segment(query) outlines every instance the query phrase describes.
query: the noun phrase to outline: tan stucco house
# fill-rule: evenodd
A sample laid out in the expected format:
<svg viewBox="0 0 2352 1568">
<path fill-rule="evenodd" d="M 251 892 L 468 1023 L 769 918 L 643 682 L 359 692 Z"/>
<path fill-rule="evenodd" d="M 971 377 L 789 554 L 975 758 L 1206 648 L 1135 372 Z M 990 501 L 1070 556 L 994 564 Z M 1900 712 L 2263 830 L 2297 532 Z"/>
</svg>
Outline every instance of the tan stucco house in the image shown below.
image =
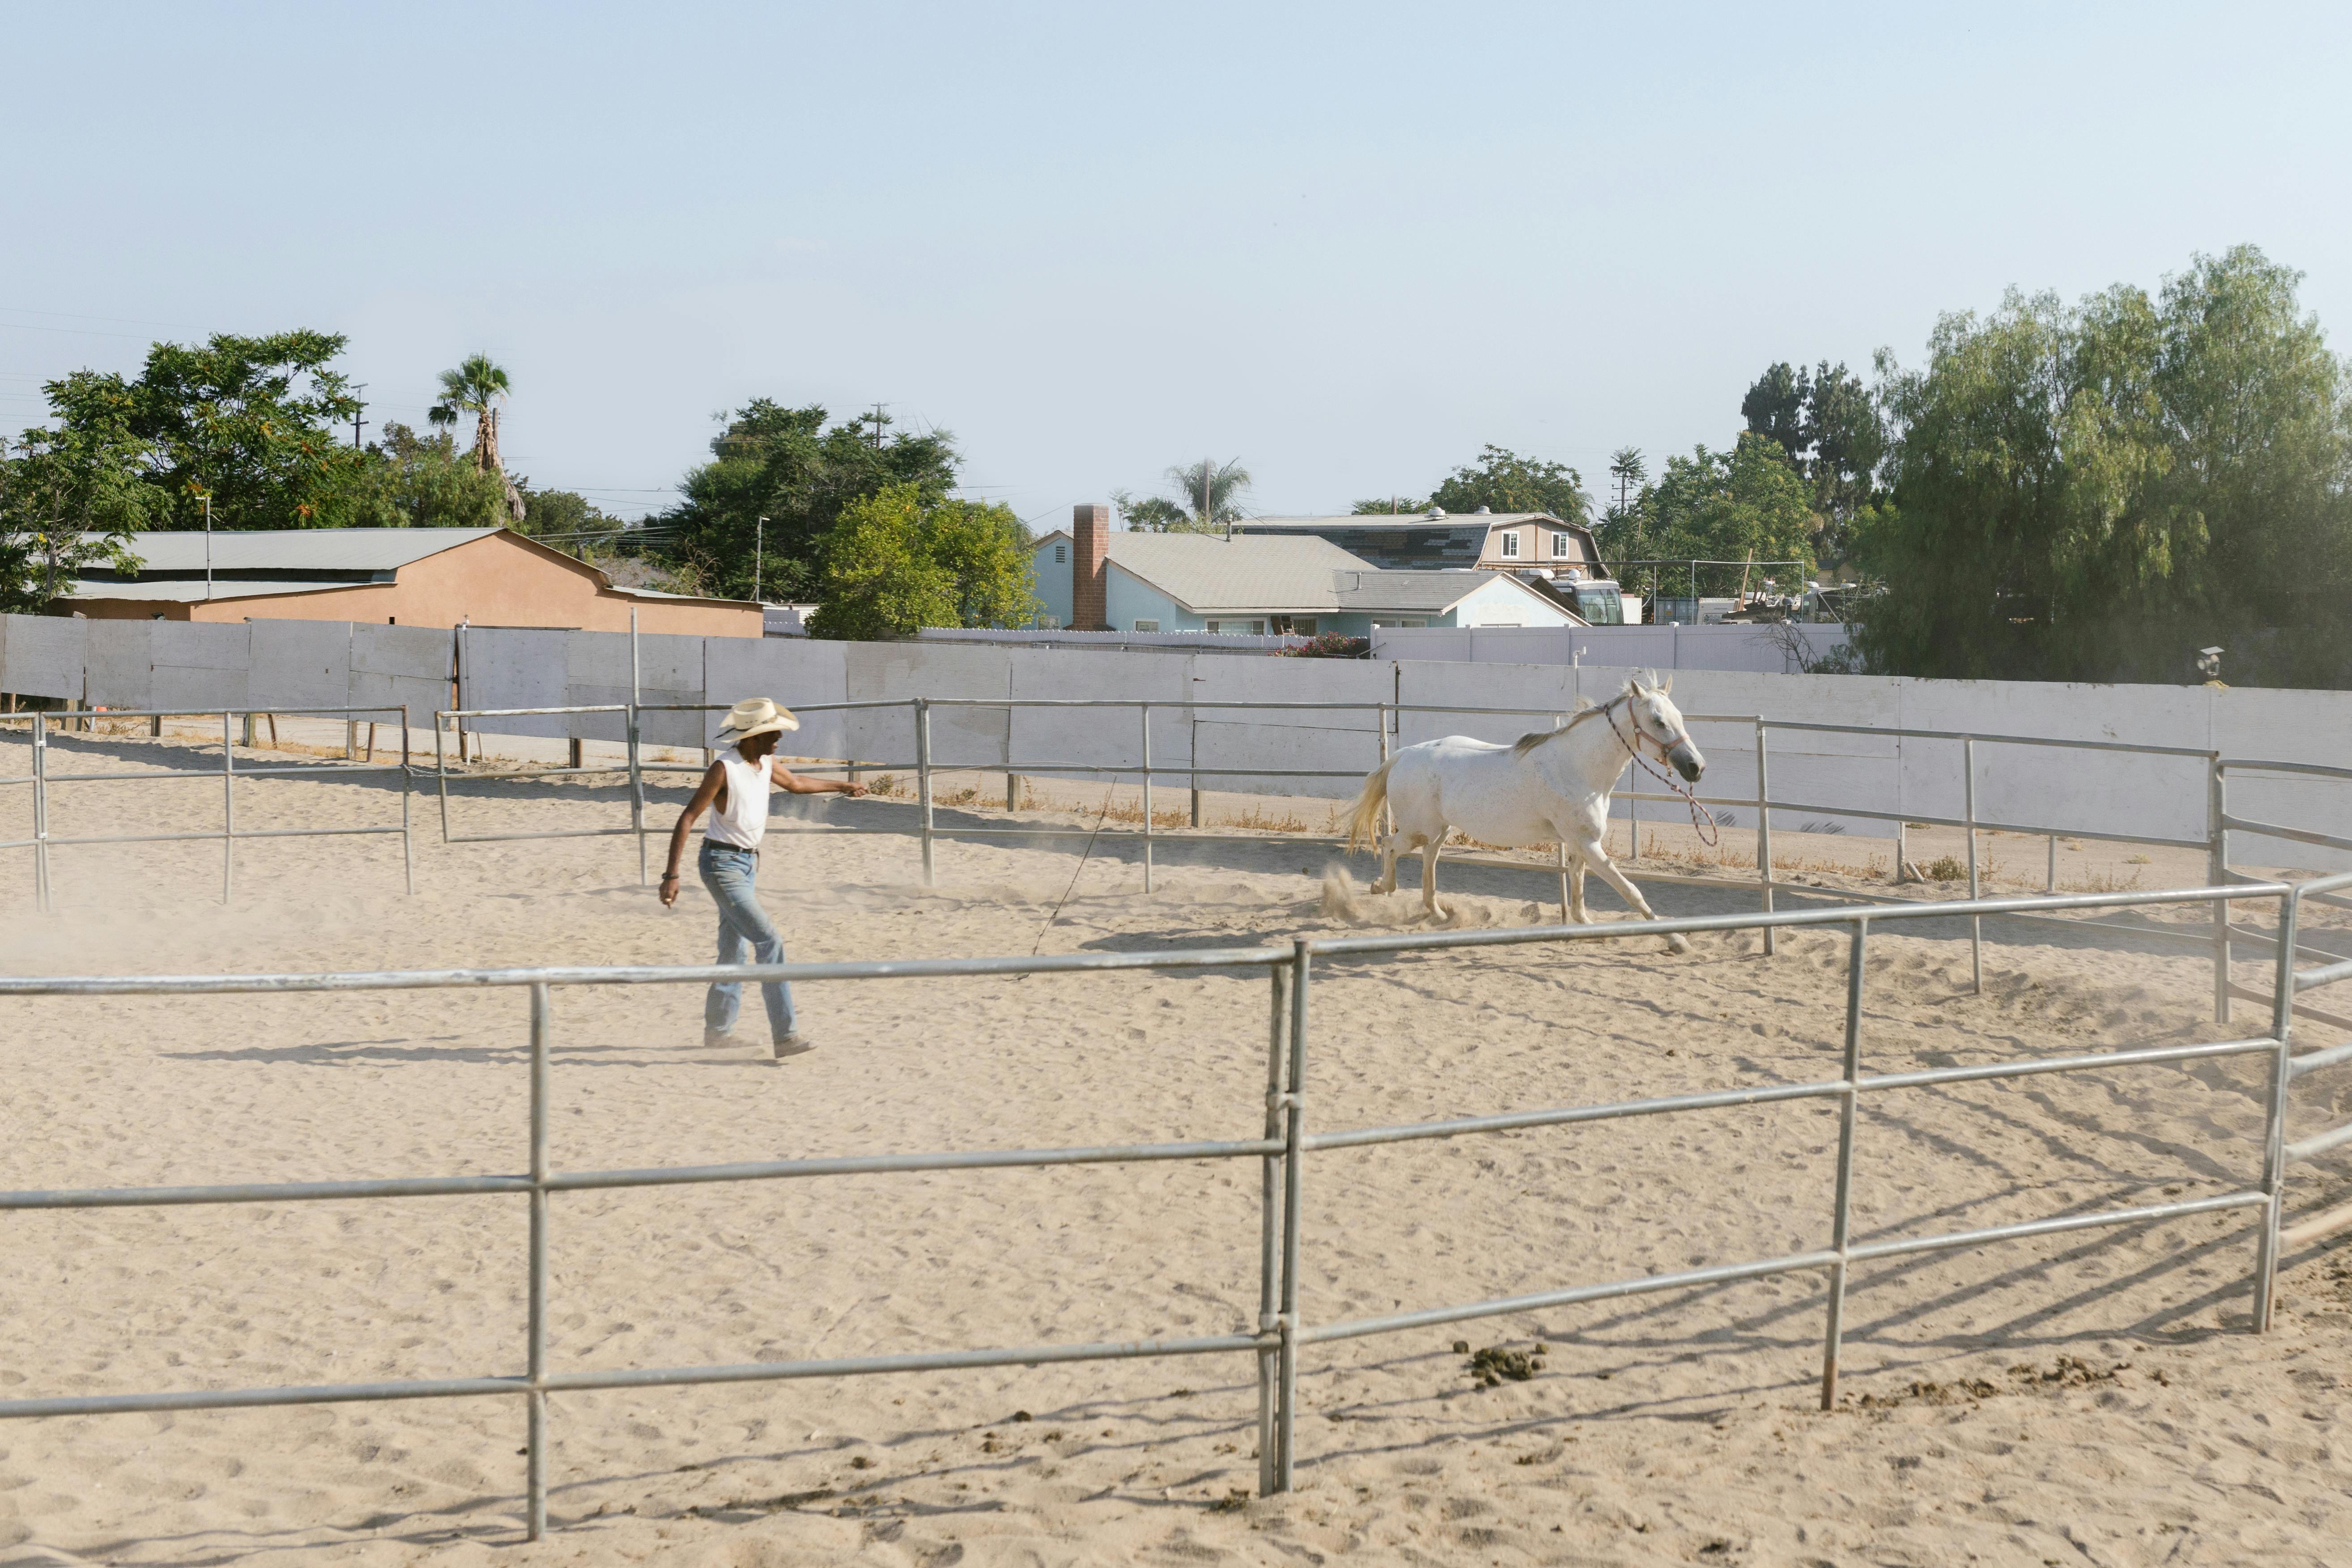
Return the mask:
<svg viewBox="0 0 2352 1568">
<path fill-rule="evenodd" d="M 136 573 L 89 571 L 54 605 L 54 613 L 107 618 L 228 622 L 254 619 L 311 619 L 440 627 L 460 625 L 626 631 L 634 610 L 644 633 L 756 637 L 762 636 L 762 611 L 757 604 L 618 587 L 599 569 L 505 528 L 464 529 L 335 529 L 147 532 L 131 537 L 130 550 L 142 563 Z"/>
</svg>

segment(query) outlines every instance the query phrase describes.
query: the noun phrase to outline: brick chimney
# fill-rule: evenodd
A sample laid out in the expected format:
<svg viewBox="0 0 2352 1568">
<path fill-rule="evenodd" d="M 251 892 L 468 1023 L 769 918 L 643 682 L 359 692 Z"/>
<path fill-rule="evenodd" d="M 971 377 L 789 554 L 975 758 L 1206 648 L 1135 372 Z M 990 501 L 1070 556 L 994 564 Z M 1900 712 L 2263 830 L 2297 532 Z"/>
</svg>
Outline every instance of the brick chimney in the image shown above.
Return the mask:
<svg viewBox="0 0 2352 1568">
<path fill-rule="evenodd" d="M 1072 603 L 1072 630 L 1109 630 L 1107 608 L 1107 557 L 1110 519 L 1109 507 L 1097 503 L 1076 504 L 1073 514 Z"/>
</svg>

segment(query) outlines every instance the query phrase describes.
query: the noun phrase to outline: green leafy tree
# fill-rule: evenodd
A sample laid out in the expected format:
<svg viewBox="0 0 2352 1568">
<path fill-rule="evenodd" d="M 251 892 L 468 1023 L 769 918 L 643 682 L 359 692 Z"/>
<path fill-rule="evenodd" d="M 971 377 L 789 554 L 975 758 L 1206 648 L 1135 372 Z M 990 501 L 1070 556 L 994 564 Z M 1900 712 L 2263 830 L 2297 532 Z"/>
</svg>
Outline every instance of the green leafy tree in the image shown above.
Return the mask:
<svg viewBox="0 0 2352 1568">
<path fill-rule="evenodd" d="M 568 553 L 581 555 L 611 551 L 620 546 L 625 527 L 624 520 L 611 516 L 574 491 L 532 489 L 526 481 L 521 484 L 527 521 L 520 531 Z"/>
<path fill-rule="evenodd" d="M 1800 561 L 1809 569 L 1813 562 L 1813 515 L 1807 482 L 1777 442 L 1755 432 L 1743 432 L 1728 452 L 1697 446 L 1691 456 L 1670 456 L 1660 477 L 1621 510 L 1615 507 L 1601 532 L 1605 558 L 1611 561 Z M 1635 583 L 1651 595 L 1686 593 L 1694 575 L 1646 566 L 1633 571 Z M 1695 584 L 1702 595 L 1736 590 L 1744 568 L 1699 568 Z"/>
<path fill-rule="evenodd" d="M 2221 645 L 2235 681 L 2352 686 L 2352 386 L 2315 319 L 2299 309 L 2296 273 L 2242 246 L 2168 279 L 2158 297 L 2121 285 L 2067 308 L 2053 295 L 2012 293 L 1992 315 L 1951 314 L 1938 324 L 1925 368 L 1906 374 L 1882 356 L 1883 399 L 1896 423 L 1893 500 L 1857 531 L 1856 556 L 1885 581 L 1885 593 L 1864 602 L 1855 644 L 1874 670 L 1919 675 L 2061 679 L 2192 679 L 2195 649 Z"/>
<path fill-rule="evenodd" d="M 168 496 L 144 477 L 152 457 L 146 445 L 121 426 L 99 423 L 57 430 L 27 429 L 14 451 L 0 439 L 0 613 L 41 613 L 70 588 L 78 574 L 95 565 L 131 571 L 137 564 L 131 538 L 169 513 Z"/>
<path fill-rule="evenodd" d="M 278 529 L 344 524 L 368 460 L 336 441 L 336 427 L 357 415 L 359 405 L 341 374 L 328 366 L 346 344 L 341 335 L 299 331 L 256 338 L 221 334 L 196 347 L 154 343 L 137 379 L 82 370 L 45 386 L 62 437 L 86 437 L 105 448 L 117 430 L 130 439 L 140 475 L 166 497 L 170 526 L 195 527 L 203 515 L 199 498 L 211 497 L 211 521 L 215 528 Z"/>
<path fill-rule="evenodd" d="M 1873 394 L 1845 365 L 1822 362 L 1812 372 L 1783 363 L 1772 364 L 1749 388 L 1740 408 L 1747 429 L 1774 441 L 1811 483 L 1822 551 L 1832 559 L 1842 557 L 1855 513 L 1875 500 L 1876 477 L 1886 453 L 1885 429 Z"/>
<path fill-rule="evenodd" d="M 1457 468 L 1432 493 L 1428 503 L 1452 512 L 1474 512 L 1482 505 L 1496 512 L 1541 512 L 1581 524 L 1591 521 L 1591 503 L 1577 470 L 1563 464 L 1526 458 L 1500 447 L 1486 445 L 1476 464 Z"/>
<path fill-rule="evenodd" d="M 1252 477 L 1238 458 L 1222 464 L 1205 458 L 1196 463 L 1171 466 L 1164 474 L 1168 495 L 1137 498 L 1124 490 L 1113 490 L 1112 499 L 1129 529 L 1161 531 L 1221 532 L 1245 515 L 1241 502 L 1253 485 Z"/>
<path fill-rule="evenodd" d="M 927 499 L 921 486 L 901 483 L 853 501 L 844 509 L 824 544 L 819 607 L 810 625 L 814 636 L 847 640 L 874 640 L 909 636 L 923 626 L 1017 626 L 1032 619 L 1038 609 L 1031 579 L 1027 532 L 1006 506 Z"/>
<path fill-rule="evenodd" d="M 346 500 L 343 513 L 352 527 L 496 527 L 509 523 L 505 475 L 484 472 L 472 459 L 456 451 L 452 435 L 445 429 L 424 437 L 404 424 L 391 420 L 384 426 L 382 440 L 366 447 L 369 459 Z"/>
<path fill-rule="evenodd" d="M 1350 512 L 1356 515 L 1386 515 L 1407 516 L 1424 511 L 1430 503 L 1424 499 L 1415 499 L 1409 496 L 1397 495 L 1393 496 L 1359 499 L 1352 503 Z"/>
<path fill-rule="evenodd" d="M 658 520 L 669 563 L 715 595 L 752 598 L 755 550 L 761 559 L 760 595 L 773 601 L 812 595 L 824 569 L 824 542 L 849 505 L 892 486 L 911 486 L 928 506 L 944 500 L 956 484 L 959 455 L 948 431 L 894 432 L 884 412 L 827 426 L 827 411 L 819 405 L 790 409 L 770 399 L 755 399 L 736 412 L 711 444 L 713 461 L 695 468 L 681 486 L 682 501 Z"/>
</svg>

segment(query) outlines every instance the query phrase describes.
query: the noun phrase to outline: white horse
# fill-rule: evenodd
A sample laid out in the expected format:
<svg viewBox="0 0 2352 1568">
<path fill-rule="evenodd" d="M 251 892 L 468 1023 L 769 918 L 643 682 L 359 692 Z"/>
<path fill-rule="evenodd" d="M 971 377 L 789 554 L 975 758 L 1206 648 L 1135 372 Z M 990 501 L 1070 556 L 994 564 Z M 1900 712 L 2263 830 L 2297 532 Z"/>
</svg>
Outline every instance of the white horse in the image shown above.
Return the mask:
<svg viewBox="0 0 2352 1568">
<path fill-rule="evenodd" d="M 1667 693 L 1672 683 L 1636 676 L 1618 697 L 1599 708 L 1584 702 L 1562 728 L 1528 733 L 1507 746 L 1455 735 L 1403 748 L 1368 777 L 1351 816 L 1349 848 L 1373 843 L 1384 803 L 1393 809 L 1394 827 L 1379 845 L 1383 869 L 1373 891 L 1394 891 L 1400 850 L 1422 848 L 1423 908 L 1432 917 L 1448 914 L 1436 900 L 1436 868 L 1447 833 L 1455 826 L 1483 842 L 1519 847 L 1556 841 L 1567 847 L 1570 920 L 1590 923 L 1582 892 L 1585 869 L 1598 873 L 1643 919 L 1654 918 L 1643 897 L 1606 855 L 1604 837 L 1613 783 L 1647 745 L 1687 781 L 1697 781 L 1706 764 Z M 1676 933 L 1665 939 L 1673 952 L 1688 952 L 1687 940 Z"/>
</svg>

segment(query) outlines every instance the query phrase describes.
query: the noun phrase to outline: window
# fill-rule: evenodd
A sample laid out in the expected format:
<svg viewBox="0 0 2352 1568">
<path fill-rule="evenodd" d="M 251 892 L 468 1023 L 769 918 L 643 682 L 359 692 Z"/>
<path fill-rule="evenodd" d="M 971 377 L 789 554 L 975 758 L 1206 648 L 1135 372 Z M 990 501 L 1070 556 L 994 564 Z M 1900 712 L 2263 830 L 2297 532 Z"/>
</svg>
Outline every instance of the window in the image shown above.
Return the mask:
<svg viewBox="0 0 2352 1568">
<path fill-rule="evenodd" d="M 1551 552 L 1555 559 L 1570 559 L 1576 556 L 1571 536 L 1566 531 L 1554 531 L 1551 536 Z"/>
<path fill-rule="evenodd" d="M 1501 555 L 1506 558 L 1518 558 L 1521 552 L 1521 542 L 1518 531 L 1513 530 L 1500 535 Z"/>
<path fill-rule="evenodd" d="M 1066 564 L 1067 560 L 1066 553 L 1066 545 L 1058 543 L 1055 546 L 1054 560 L 1055 564 Z"/>
<path fill-rule="evenodd" d="M 1157 633 L 1161 629 L 1158 619 L 1136 619 L 1132 624 L 1132 630 L 1139 633 Z"/>
<path fill-rule="evenodd" d="M 1213 619 L 1207 622 L 1206 628 L 1212 635 L 1265 635 L 1266 623 L 1262 619 L 1250 620 L 1234 619 Z"/>
</svg>

